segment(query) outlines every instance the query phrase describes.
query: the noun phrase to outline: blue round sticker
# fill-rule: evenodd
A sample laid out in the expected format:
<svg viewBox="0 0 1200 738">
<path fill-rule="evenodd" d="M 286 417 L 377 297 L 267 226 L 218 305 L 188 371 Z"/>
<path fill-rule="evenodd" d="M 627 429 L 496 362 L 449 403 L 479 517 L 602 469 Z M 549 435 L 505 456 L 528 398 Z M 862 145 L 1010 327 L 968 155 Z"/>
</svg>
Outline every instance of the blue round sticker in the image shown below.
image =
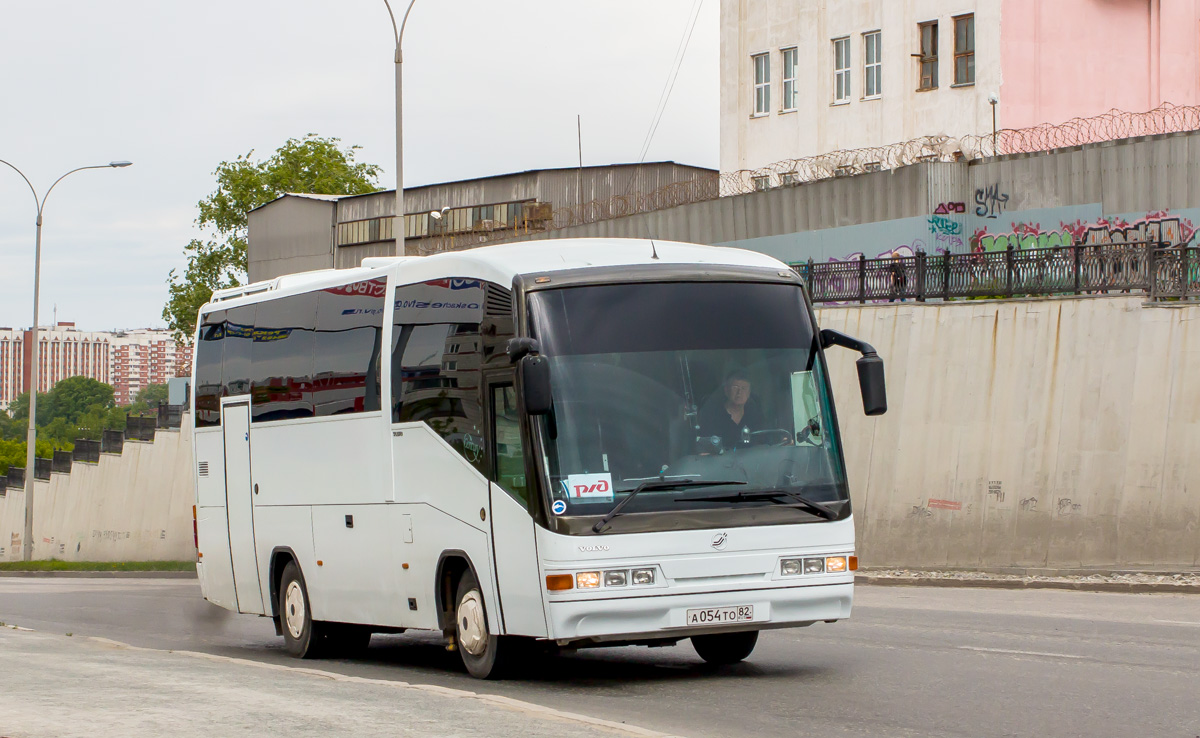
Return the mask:
<svg viewBox="0 0 1200 738">
<path fill-rule="evenodd" d="M 562 500 L 555 500 L 552 504 L 552 512 L 557 515 L 561 515 L 565 513 L 566 509 L 566 502 Z"/>
</svg>

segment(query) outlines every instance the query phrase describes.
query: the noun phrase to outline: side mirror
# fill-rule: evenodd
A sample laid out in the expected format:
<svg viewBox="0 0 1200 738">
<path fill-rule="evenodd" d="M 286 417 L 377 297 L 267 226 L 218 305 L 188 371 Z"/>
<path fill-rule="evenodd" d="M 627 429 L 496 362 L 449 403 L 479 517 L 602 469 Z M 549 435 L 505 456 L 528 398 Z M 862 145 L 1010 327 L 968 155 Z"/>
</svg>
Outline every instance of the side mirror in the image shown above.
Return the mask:
<svg viewBox="0 0 1200 738">
<path fill-rule="evenodd" d="M 862 357 L 856 361 L 864 412 L 868 416 L 877 416 L 886 413 L 887 409 L 886 391 L 883 360 L 876 354 L 869 354 Z"/>
<path fill-rule="evenodd" d="M 509 340 L 506 349 L 511 363 L 516 363 L 527 355 L 532 354 L 536 355 L 540 353 L 540 347 L 539 342 L 535 339 L 527 337 L 517 337 Z"/>
<path fill-rule="evenodd" d="M 549 360 L 539 355 L 527 354 L 520 359 L 518 370 L 519 380 L 521 384 L 525 411 L 531 416 L 544 415 L 550 412 L 552 404 Z"/>
<path fill-rule="evenodd" d="M 886 413 L 887 409 L 886 391 L 883 361 L 871 345 L 835 330 L 823 328 L 818 336 L 823 349 L 835 345 L 859 351 L 863 356 L 856 362 L 865 415 L 876 416 Z"/>
</svg>

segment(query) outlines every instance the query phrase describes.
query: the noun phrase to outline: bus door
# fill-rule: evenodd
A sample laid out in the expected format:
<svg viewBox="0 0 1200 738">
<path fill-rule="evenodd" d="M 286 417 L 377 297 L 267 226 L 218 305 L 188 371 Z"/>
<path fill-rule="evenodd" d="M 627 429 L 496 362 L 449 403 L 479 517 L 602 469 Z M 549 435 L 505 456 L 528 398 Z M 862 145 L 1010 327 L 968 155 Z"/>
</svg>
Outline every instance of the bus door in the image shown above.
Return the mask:
<svg viewBox="0 0 1200 738">
<path fill-rule="evenodd" d="M 224 439 L 226 486 L 226 503 L 230 549 L 238 612 L 264 614 L 254 536 L 253 514 L 253 497 L 249 433 L 250 425 L 249 400 L 239 400 L 222 405 L 222 424 Z"/>
<path fill-rule="evenodd" d="M 531 495 L 534 487 L 526 477 L 525 455 L 515 389 L 511 372 L 490 378 L 486 385 L 490 450 L 490 496 L 492 540 L 504 630 L 507 634 L 546 637 L 547 631 L 540 586 L 540 570 L 536 547 Z"/>
</svg>

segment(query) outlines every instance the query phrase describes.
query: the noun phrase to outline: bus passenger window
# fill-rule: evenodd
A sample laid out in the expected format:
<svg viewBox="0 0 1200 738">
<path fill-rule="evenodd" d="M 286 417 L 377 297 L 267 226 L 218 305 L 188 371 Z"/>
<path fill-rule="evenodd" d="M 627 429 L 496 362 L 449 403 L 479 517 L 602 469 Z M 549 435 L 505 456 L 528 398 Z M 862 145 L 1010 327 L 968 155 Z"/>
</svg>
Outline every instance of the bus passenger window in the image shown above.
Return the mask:
<svg viewBox="0 0 1200 738">
<path fill-rule="evenodd" d="M 256 314 L 256 305 L 253 304 L 228 310 L 228 319 L 225 332 L 222 371 L 223 396 L 228 397 L 250 394 L 251 389 L 251 368 L 254 325 Z"/>
<path fill-rule="evenodd" d="M 528 488 L 525 472 L 523 448 L 518 417 L 516 394 L 513 385 L 492 387 L 493 441 L 493 457 L 495 461 L 493 480 L 508 494 L 521 502 L 524 506 L 528 507 Z"/>
<path fill-rule="evenodd" d="M 257 310 L 252 351 L 252 418 L 254 422 L 313 417 L 312 391 L 313 339 L 317 309 L 317 294 L 305 293 L 259 303 Z"/>
<path fill-rule="evenodd" d="M 381 360 L 381 340 L 386 291 L 386 279 L 380 278 L 321 290 L 318 299 L 314 354 L 313 400 L 316 416 L 381 410 L 380 368 Z"/>
<path fill-rule="evenodd" d="M 198 338 L 196 357 L 196 387 L 193 394 L 195 399 L 195 424 L 196 428 L 220 426 L 221 371 L 222 372 L 223 341 L 226 327 L 224 310 L 203 316 Z"/>
</svg>

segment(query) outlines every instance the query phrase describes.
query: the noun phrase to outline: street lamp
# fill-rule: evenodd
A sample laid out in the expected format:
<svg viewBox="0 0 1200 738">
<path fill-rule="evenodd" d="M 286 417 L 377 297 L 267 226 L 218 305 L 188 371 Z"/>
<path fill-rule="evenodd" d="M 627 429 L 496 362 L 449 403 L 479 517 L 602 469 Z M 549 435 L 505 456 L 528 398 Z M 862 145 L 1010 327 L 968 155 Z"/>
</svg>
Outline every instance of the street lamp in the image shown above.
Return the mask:
<svg viewBox="0 0 1200 738">
<path fill-rule="evenodd" d="M 996 107 L 1000 101 L 998 96 L 994 93 L 989 96 L 988 101 L 991 106 L 992 116 L 992 140 L 993 150 L 992 155 L 997 157 L 998 153 L 996 149 L 997 137 Z"/>
<path fill-rule="evenodd" d="M 441 251 L 446 251 L 446 230 L 449 225 L 449 221 L 443 219 L 450 210 L 450 206 L 444 206 L 440 211 L 436 210 L 429 213 L 430 218 L 437 224 L 440 225 L 441 235 Z"/>
<path fill-rule="evenodd" d="M 401 46 L 403 33 L 410 13 L 417 0 L 411 0 L 398 29 L 388 0 L 384 0 L 392 22 L 396 43 L 394 58 L 395 67 L 396 147 L 396 174 L 397 178 L 396 191 L 395 218 L 393 224 L 393 231 L 396 242 L 396 256 L 405 256 L 405 233 L 403 183 L 402 92 L 402 55 Z"/>
<path fill-rule="evenodd" d="M 36 398 L 39 379 L 38 309 L 40 286 L 40 255 L 44 205 L 56 185 L 72 173 L 89 169 L 120 168 L 131 166 L 131 161 L 113 161 L 105 165 L 92 165 L 73 169 L 60 176 L 40 199 L 30 180 L 14 165 L 4 160 L 0 161 L 18 173 L 29 187 L 34 197 L 37 212 L 36 227 L 33 317 L 31 336 L 30 360 L 29 410 L 25 480 L 25 506 L 23 556 L 23 561 L 31 561 L 33 548 L 33 496 L 35 476 L 36 442 Z"/>
</svg>

